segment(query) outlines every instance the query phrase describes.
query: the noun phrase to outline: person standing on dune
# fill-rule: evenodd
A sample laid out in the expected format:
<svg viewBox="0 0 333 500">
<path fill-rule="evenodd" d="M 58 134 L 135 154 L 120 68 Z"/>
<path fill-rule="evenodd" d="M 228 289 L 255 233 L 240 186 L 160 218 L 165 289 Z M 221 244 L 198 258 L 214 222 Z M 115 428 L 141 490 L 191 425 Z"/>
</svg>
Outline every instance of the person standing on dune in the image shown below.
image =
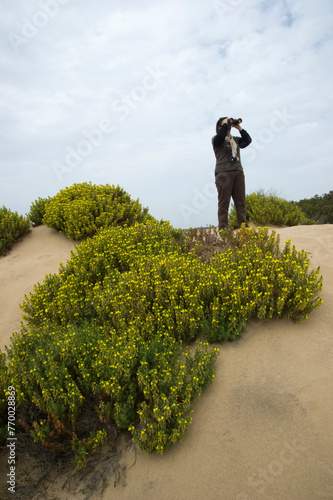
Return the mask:
<svg viewBox="0 0 333 500">
<path fill-rule="evenodd" d="M 245 178 L 240 156 L 240 150 L 248 146 L 252 141 L 251 137 L 241 126 L 242 119 L 235 120 L 227 117 L 221 117 L 216 124 L 216 134 L 212 139 L 212 143 L 216 159 L 215 174 L 215 182 L 218 194 L 218 225 L 219 231 L 228 228 L 228 213 L 231 196 L 235 205 L 237 217 L 238 226 L 246 222 L 245 195 Z M 240 133 L 241 137 L 235 137 L 230 134 L 231 127 L 236 128 Z"/>
</svg>

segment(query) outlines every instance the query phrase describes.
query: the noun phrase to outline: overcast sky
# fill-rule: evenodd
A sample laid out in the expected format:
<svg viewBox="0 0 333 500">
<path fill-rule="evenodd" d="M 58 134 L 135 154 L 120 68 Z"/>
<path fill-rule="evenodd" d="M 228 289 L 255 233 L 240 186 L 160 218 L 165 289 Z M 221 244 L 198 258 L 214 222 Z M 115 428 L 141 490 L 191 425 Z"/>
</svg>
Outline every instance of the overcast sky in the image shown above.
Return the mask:
<svg viewBox="0 0 333 500">
<path fill-rule="evenodd" d="M 0 5 L 1 50 L 0 55 L 1 85 L 0 97 L 1 127 L 0 161 L 1 166 L 0 205 L 23 214 L 29 212 L 31 203 L 39 197 L 54 196 L 60 189 L 78 182 L 90 181 L 95 184 L 118 184 L 159 219 L 169 220 L 175 227 L 217 225 L 217 196 L 214 180 L 215 160 L 211 142 L 219 116 L 240 117 L 254 142 L 241 153 L 248 194 L 257 190 L 272 191 L 283 198 L 296 201 L 329 192 L 333 187 L 333 122 L 332 118 L 333 2 L 329 0 L 140 0 L 97 0 L 1 0 Z"/>
</svg>

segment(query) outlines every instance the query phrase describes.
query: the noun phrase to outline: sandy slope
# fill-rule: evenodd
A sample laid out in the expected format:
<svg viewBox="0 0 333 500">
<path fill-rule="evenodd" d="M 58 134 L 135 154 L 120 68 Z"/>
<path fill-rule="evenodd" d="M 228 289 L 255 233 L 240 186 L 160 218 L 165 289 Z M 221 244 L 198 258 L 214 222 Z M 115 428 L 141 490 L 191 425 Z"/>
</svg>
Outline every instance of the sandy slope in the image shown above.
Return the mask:
<svg viewBox="0 0 333 500">
<path fill-rule="evenodd" d="M 267 322 L 252 321 L 239 341 L 222 347 L 217 363 L 217 374 L 214 382 L 194 405 L 193 422 L 182 443 L 177 444 L 163 456 L 148 456 L 133 447 L 123 453 L 122 461 L 127 467 L 127 473 L 115 488 L 111 477 L 110 485 L 103 495 L 104 500 L 315 500 L 333 500 L 333 385 L 333 225 L 317 226 L 301 226 L 279 229 L 282 243 L 289 237 L 298 249 L 309 251 L 312 266 L 320 265 L 324 280 L 323 305 L 302 324 L 295 324 L 286 319 Z M 0 310 L 1 316 L 0 345 L 8 344 L 11 333 L 19 328 L 21 314 L 18 306 L 36 282 L 41 281 L 46 273 L 57 272 L 60 261 L 68 259 L 75 244 L 45 227 L 35 229 L 6 256 L 0 259 Z M 53 489 L 54 498 L 72 498 L 71 494 Z"/>
<path fill-rule="evenodd" d="M 18 306 L 23 302 L 25 294 L 32 292 L 35 284 L 43 281 L 46 274 L 58 273 L 60 262 L 66 262 L 70 257 L 71 250 L 75 248 L 75 243 L 63 235 L 59 234 L 56 230 L 44 226 L 40 226 L 35 228 L 23 238 L 23 240 L 15 244 L 12 250 L 7 255 L 0 257 L 0 349 L 3 349 L 5 344 L 8 344 L 10 336 L 14 331 L 19 331 L 22 318 L 22 312 Z"/>
</svg>

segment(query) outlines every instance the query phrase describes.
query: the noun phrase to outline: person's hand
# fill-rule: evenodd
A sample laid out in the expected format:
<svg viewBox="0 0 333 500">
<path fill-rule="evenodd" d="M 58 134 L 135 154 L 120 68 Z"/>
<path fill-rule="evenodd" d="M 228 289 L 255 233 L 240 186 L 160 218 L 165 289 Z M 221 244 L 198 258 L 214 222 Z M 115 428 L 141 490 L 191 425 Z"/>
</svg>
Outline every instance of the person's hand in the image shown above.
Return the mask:
<svg viewBox="0 0 333 500">
<path fill-rule="evenodd" d="M 240 131 L 242 130 L 241 124 L 239 124 L 233 127 Z"/>
</svg>

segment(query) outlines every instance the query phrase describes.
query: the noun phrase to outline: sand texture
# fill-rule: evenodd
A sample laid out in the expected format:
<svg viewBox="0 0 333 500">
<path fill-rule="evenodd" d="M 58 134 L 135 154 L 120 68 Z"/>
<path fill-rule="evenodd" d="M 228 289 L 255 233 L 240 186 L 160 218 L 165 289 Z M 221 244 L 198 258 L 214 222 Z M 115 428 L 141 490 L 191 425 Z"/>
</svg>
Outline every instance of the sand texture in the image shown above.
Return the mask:
<svg viewBox="0 0 333 500">
<path fill-rule="evenodd" d="M 311 267 L 320 266 L 324 278 L 323 305 L 312 313 L 307 321 L 298 325 L 287 319 L 268 321 L 251 321 L 240 340 L 220 347 L 215 381 L 194 404 L 193 421 L 182 442 L 175 445 L 161 457 L 140 452 L 134 445 L 122 451 L 121 462 L 126 468 L 115 488 L 113 477 L 103 495 L 105 500 L 333 500 L 333 245 L 333 225 L 317 225 L 277 229 L 282 243 L 289 237 L 298 250 L 303 249 L 310 253 Z M 0 318 L 0 348 L 9 343 L 11 334 L 19 329 L 21 318 L 20 304 L 36 283 L 42 281 L 46 273 L 57 273 L 60 262 L 66 262 L 75 243 L 53 230 L 43 226 L 35 228 L 5 256 L 0 258 Z M 82 498 L 56 488 L 56 483 L 47 490 L 52 499 Z M 101 498 L 97 493 L 92 498 Z"/>
</svg>

